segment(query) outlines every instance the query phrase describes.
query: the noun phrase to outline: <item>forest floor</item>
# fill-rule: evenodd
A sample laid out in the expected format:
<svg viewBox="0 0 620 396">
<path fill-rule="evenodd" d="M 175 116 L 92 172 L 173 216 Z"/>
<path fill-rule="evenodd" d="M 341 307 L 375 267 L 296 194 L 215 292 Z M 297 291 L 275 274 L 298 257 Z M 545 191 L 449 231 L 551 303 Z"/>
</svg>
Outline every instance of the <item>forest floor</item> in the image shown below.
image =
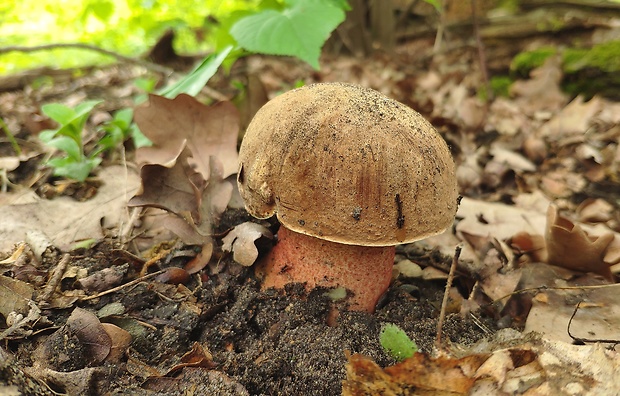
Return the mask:
<svg viewBox="0 0 620 396">
<path fill-rule="evenodd" d="M 249 395 L 476 394 L 620 394 L 617 374 L 620 358 L 614 346 L 620 338 L 620 306 L 616 297 L 620 258 L 620 103 L 610 98 L 571 96 L 560 89 L 563 75 L 560 62 L 553 57 L 511 85 L 508 97 L 483 94 L 485 83 L 476 47 L 462 46 L 432 56 L 432 39 L 419 39 L 398 47 L 393 56 L 379 54 L 363 60 L 348 56 L 323 56 L 319 72 L 291 59 L 255 56 L 238 61 L 228 75 L 219 71 L 199 98 L 205 102 L 228 97 L 239 107 L 242 132 L 254 112 L 269 99 L 302 83 L 342 81 L 371 87 L 419 111 L 439 130 L 453 152 L 462 199 L 454 226 L 441 235 L 398 247 L 392 284 L 374 313 L 340 311 L 336 324 L 329 318 L 335 303 L 324 290 L 305 291 L 303 285 L 291 285 L 286 291 L 262 290 L 252 267 L 237 264 L 223 239 L 238 225 L 251 220 L 274 232 L 275 222 L 252 220 L 232 190 L 226 197 L 227 208 L 210 223 L 212 237 L 197 243 L 183 243 L 163 211 L 148 206 L 158 199 L 156 181 L 139 174 L 140 153 L 129 145 L 109 155 L 84 184 L 53 177 L 43 164 L 52 151 L 36 138 L 41 131 L 54 126 L 39 110 L 44 103 L 58 102 L 73 106 L 89 99 L 104 99 L 88 121 L 86 147 L 97 139 L 96 125 L 110 119 L 116 110 L 132 106 L 140 91 L 133 82 L 148 75 L 140 68 L 116 65 L 59 80 L 42 79 L 21 89 L 0 94 L 0 114 L 23 150 L 18 156 L 7 138 L 0 141 L 0 220 L 0 330 L 0 394 L 22 394 Z M 417 345 L 421 352 L 400 363 L 380 345 L 379 334 L 387 322 L 398 325 Z M 462 246 L 439 343 L 437 325 L 447 279 L 457 246 Z M 155 112 L 198 125 L 177 101 L 169 101 Z M 234 187 L 236 169 L 212 185 Z M 162 130 L 168 143 L 183 138 L 178 130 Z M 140 205 L 126 208 L 134 195 L 144 197 Z M 237 143 L 237 129 L 221 139 Z M 257 244 L 261 255 L 269 249 L 269 241 Z"/>
</svg>

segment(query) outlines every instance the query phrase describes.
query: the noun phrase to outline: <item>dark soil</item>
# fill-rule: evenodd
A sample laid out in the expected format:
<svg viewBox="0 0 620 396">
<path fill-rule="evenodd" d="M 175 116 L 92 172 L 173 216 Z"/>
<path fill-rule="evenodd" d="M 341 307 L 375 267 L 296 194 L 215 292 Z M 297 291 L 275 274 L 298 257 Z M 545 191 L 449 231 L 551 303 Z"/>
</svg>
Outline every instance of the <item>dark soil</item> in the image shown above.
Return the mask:
<svg viewBox="0 0 620 396">
<path fill-rule="evenodd" d="M 131 331 L 133 338 L 126 363 L 107 367 L 103 375 L 89 387 L 94 394 L 180 395 L 186 392 L 178 381 L 187 381 L 199 387 L 201 394 L 235 395 L 239 394 L 262 395 L 336 395 L 341 393 L 348 353 L 360 353 L 370 357 L 383 367 L 396 361 L 379 345 L 379 333 L 384 323 L 395 323 L 411 337 L 422 351 L 431 352 L 434 343 L 438 316 L 444 289 L 443 281 L 401 280 L 393 283 L 374 314 L 347 311 L 341 307 L 336 325 L 327 325 L 335 303 L 325 295 L 326 290 L 315 290 L 306 295 L 304 285 L 290 285 L 286 291 L 262 290 L 251 269 L 239 266 L 227 255 L 222 255 L 222 260 L 207 269 L 208 274 L 179 286 L 147 281 L 91 301 L 84 301 L 76 305 L 93 312 L 99 312 L 104 307 L 121 303 L 124 313 L 102 317 L 100 321 L 114 323 L 127 329 L 131 322 L 141 323 L 139 331 Z M 82 349 L 71 347 L 81 344 L 67 333 L 63 326 L 73 308 L 62 310 L 44 310 L 43 314 L 53 322 L 42 334 L 29 338 L 34 341 L 44 339 L 43 335 L 53 333 L 46 341 L 48 362 L 56 371 L 69 372 L 86 368 L 89 362 Z M 459 314 L 449 314 L 443 330 L 444 340 L 468 346 L 485 336 L 484 330 L 472 321 L 463 319 Z M 73 257 L 73 262 L 94 271 L 114 262 L 114 251 L 109 241 Z M 188 367 L 170 373 L 196 341 L 212 353 L 213 370 L 199 370 Z M 9 351 L 18 355 L 17 364 L 21 368 L 31 365 L 37 343 L 16 339 L 5 344 Z M 137 364 L 167 375 L 149 379 L 135 368 Z M 247 214 L 241 211 L 224 216 L 229 221 L 245 221 Z M 59 380 L 56 391 L 67 391 L 66 384 Z M 68 290 L 73 287 L 68 280 L 64 285 Z M 403 247 L 401 253 L 416 250 Z M 490 320 L 484 320 L 487 326 L 494 327 Z M 164 378 L 173 384 L 161 385 Z M 55 365 L 53 356 L 60 357 Z M 183 264 L 173 260 L 174 265 Z"/>
</svg>

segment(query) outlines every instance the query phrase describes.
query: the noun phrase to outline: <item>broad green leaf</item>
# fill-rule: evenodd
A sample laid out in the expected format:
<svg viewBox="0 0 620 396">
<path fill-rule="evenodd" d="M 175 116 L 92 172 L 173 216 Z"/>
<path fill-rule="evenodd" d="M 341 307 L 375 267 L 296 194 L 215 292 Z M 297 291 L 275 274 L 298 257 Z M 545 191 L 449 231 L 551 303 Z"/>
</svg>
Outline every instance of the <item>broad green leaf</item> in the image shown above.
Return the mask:
<svg viewBox="0 0 620 396">
<path fill-rule="evenodd" d="M 46 142 L 47 145 L 58 149 L 65 152 L 73 161 L 79 161 L 83 158 L 81 148 L 75 140 L 69 137 L 65 136 L 59 136 Z"/>
<path fill-rule="evenodd" d="M 290 2 L 290 6 L 282 11 L 266 10 L 254 15 L 243 18 L 233 25 L 230 32 L 240 46 L 249 51 L 268 54 L 295 56 L 305 61 L 315 68 L 319 69 L 319 59 L 321 48 L 331 33 L 345 18 L 345 11 L 338 6 L 336 2 L 328 0 L 296 0 Z"/>
<path fill-rule="evenodd" d="M 81 182 L 85 180 L 93 169 L 99 165 L 101 161 L 101 158 L 93 158 L 78 162 L 72 161 L 67 158 L 56 158 L 51 160 L 46 163 L 54 169 L 54 175 L 73 179 Z"/>
<path fill-rule="evenodd" d="M 169 87 L 167 87 L 162 90 L 158 91 L 158 94 L 167 98 L 172 99 L 181 93 L 185 93 L 191 96 L 196 96 L 205 86 L 211 77 L 213 76 L 232 49 L 232 46 L 229 46 L 217 54 L 213 54 L 204 59 L 202 63 L 183 79 Z"/>
<path fill-rule="evenodd" d="M 113 123 L 124 131 L 128 130 L 133 118 L 133 108 L 126 108 L 117 111 L 114 115 L 113 119 Z"/>
<path fill-rule="evenodd" d="M 48 117 L 62 125 L 68 124 L 75 118 L 76 114 L 75 110 L 69 107 L 59 103 L 50 103 L 42 106 L 41 107 L 42 112 Z"/>
</svg>

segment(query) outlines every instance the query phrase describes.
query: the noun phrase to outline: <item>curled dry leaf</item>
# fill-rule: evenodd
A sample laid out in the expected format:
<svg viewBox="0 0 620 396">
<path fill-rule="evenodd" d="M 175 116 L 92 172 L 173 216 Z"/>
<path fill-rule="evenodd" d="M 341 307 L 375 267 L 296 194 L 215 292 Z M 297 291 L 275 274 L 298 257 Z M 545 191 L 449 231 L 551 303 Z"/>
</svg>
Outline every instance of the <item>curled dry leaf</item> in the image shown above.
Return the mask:
<svg viewBox="0 0 620 396">
<path fill-rule="evenodd" d="M 347 372 L 347 377 L 343 384 L 343 390 L 342 394 L 346 396 L 380 394 L 388 395 L 409 394 L 409 390 L 414 389 L 424 390 L 427 395 L 446 395 L 467 394 L 474 384 L 476 371 L 489 357 L 485 354 L 471 355 L 458 359 L 441 356 L 434 358 L 422 353 L 416 353 L 411 357 L 398 364 L 383 369 L 370 359 L 358 354 L 349 356 L 346 368 Z"/>
<path fill-rule="evenodd" d="M 612 278 L 609 264 L 604 261 L 605 254 L 608 247 L 614 238 L 612 233 L 601 235 L 597 237 L 592 237 L 588 236 L 581 226 L 559 215 L 558 210 L 554 205 L 550 205 L 547 214 L 547 225 L 545 235 L 548 256 L 546 261 L 550 264 L 559 266 L 577 271 L 597 273 L 608 279 Z"/>
<path fill-rule="evenodd" d="M 259 224 L 252 222 L 246 222 L 236 226 L 222 239 L 223 243 L 222 249 L 229 252 L 233 251 L 233 257 L 236 262 L 244 266 L 251 266 L 257 258 L 259 253 L 254 241 L 262 237 L 273 238 L 272 233 L 265 227 Z"/>
</svg>

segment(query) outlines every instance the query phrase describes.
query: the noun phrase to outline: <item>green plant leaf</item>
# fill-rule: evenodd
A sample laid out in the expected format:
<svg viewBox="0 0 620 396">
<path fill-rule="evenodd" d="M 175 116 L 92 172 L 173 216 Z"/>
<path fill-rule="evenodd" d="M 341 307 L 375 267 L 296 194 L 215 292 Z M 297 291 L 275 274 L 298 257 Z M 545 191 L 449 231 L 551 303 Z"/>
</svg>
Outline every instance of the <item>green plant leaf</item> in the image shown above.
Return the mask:
<svg viewBox="0 0 620 396">
<path fill-rule="evenodd" d="M 265 10 L 257 14 L 245 17 L 236 22 L 231 29 L 230 33 L 236 39 L 240 46 L 249 51 L 268 54 L 295 56 L 307 62 L 315 69 L 319 69 L 319 59 L 321 48 L 331 33 L 345 18 L 345 12 L 337 3 L 329 0 L 291 0 L 288 7 L 282 11 L 270 10 Z"/>
<path fill-rule="evenodd" d="M 388 353 L 398 361 L 401 361 L 412 356 L 417 350 L 417 346 L 414 341 L 411 340 L 403 330 L 396 325 L 392 324 L 386 324 L 380 334 L 380 344 Z"/>
<path fill-rule="evenodd" d="M 49 103 L 41 106 L 41 111 L 47 116 L 61 125 L 69 124 L 76 116 L 75 110 L 69 107 L 59 103 Z"/>
<path fill-rule="evenodd" d="M 54 169 L 54 175 L 57 176 L 69 178 L 82 182 L 86 179 L 92 170 L 100 164 L 102 158 L 93 158 L 78 162 L 73 161 L 69 158 L 65 157 L 66 158 L 56 158 L 49 160 L 47 164 Z"/>
<path fill-rule="evenodd" d="M 70 137 L 66 136 L 58 136 L 46 142 L 47 145 L 58 149 L 65 152 L 73 161 L 79 161 L 83 158 L 81 148 L 75 140 Z"/>
<path fill-rule="evenodd" d="M 169 87 L 166 87 L 158 92 L 158 94 L 167 98 L 172 99 L 181 93 L 185 93 L 191 96 L 196 96 L 205 86 L 211 77 L 213 76 L 232 49 L 232 46 L 228 46 L 219 53 L 210 55 L 203 60 L 196 68 L 183 79 Z"/>
<path fill-rule="evenodd" d="M 132 124 L 130 128 L 130 134 L 134 142 L 135 149 L 136 148 L 144 147 L 148 147 L 152 146 L 152 142 L 142 133 L 136 124 Z"/>
</svg>

